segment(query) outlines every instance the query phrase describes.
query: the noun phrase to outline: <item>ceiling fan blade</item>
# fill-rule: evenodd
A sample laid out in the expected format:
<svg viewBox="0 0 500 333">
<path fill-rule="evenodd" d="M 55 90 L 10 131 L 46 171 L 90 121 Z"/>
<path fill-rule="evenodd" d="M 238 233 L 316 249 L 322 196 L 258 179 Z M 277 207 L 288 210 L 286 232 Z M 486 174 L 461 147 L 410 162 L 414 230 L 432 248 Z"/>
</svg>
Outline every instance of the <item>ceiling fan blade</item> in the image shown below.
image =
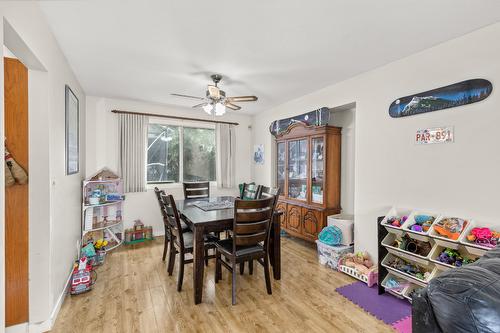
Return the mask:
<svg viewBox="0 0 500 333">
<path fill-rule="evenodd" d="M 210 97 L 216 99 L 220 99 L 220 89 L 217 87 L 213 85 L 208 85 L 208 92 Z"/>
<path fill-rule="evenodd" d="M 255 96 L 237 96 L 233 97 L 227 97 L 226 99 L 230 102 L 251 102 L 256 101 L 259 99 Z"/>
<path fill-rule="evenodd" d="M 192 108 L 196 108 L 205 106 L 206 105 L 208 104 L 205 102 L 203 103 L 202 103 L 192 106 Z"/>
<path fill-rule="evenodd" d="M 233 110 L 239 110 L 242 108 L 239 106 L 226 101 L 225 106 Z"/>
<path fill-rule="evenodd" d="M 193 96 L 180 94 L 173 93 L 170 95 L 178 97 L 194 99 L 199 100 L 204 100 L 204 98 L 200 97 Z"/>
</svg>

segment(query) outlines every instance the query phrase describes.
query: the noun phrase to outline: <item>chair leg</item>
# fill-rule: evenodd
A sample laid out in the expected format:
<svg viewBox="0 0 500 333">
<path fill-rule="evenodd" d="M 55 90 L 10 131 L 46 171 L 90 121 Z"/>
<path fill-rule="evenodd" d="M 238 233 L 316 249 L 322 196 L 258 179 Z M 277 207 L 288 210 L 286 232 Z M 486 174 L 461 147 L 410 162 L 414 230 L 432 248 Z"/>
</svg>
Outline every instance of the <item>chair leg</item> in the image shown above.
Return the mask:
<svg viewBox="0 0 500 333">
<path fill-rule="evenodd" d="M 271 284 L 269 268 L 269 260 L 267 254 L 264 257 L 264 269 L 266 285 L 267 292 L 268 294 L 272 294 Z"/>
<path fill-rule="evenodd" d="M 167 271 L 169 276 L 171 276 L 173 273 L 174 268 L 175 264 L 176 251 L 172 241 L 169 241 L 168 246 L 168 252 Z"/>
<path fill-rule="evenodd" d="M 253 259 L 250 259 L 249 262 L 249 274 L 252 275 L 253 273 Z"/>
<path fill-rule="evenodd" d="M 240 263 L 239 266 L 240 275 L 243 275 L 244 273 L 244 269 L 245 263 L 244 261 Z"/>
<path fill-rule="evenodd" d="M 218 283 L 222 276 L 221 268 L 221 256 L 218 250 L 216 250 L 216 261 L 215 266 L 216 264 L 215 271 L 215 283 Z"/>
<path fill-rule="evenodd" d="M 179 267 L 177 283 L 177 290 L 179 293 L 182 289 L 183 280 L 184 270 L 184 254 L 182 251 L 179 256 Z"/>
<path fill-rule="evenodd" d="M 204 254 L 205 259 L 204 257 L 205 265 L 206 266 L 208 266 L 208 258 L 209 252 L 208 254 L 208 249 L 205 249 Z"/>
<path fill-rule="evenodd" d="M 237 274 L 236 269 L 236 261 L 233 261 L 232 264 L 232 305 L 236 305 L 236 278 Z"/>
<path fill-rule="evenodd" d="M 164 242 L 164 246 L 162 258 L 162 261 L 165 261 L 167 252 L 168 244 L 169 243 L 167 235 L 165 234 Z"/>
</svg>

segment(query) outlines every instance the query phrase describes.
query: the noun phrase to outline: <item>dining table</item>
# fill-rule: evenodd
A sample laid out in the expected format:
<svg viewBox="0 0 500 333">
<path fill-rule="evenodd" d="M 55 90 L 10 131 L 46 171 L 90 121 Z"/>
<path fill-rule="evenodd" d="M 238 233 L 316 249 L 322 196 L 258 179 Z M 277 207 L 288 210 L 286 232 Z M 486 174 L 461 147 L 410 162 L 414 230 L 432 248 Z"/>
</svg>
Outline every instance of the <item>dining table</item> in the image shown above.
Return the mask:
<svg viewBox="0 0 500 333">
<path fill-rule="evenodd" d="M 193 232 L 193 293 L 195 305 L 201 303 L 202 299 L 204 275 L 204 258 L 205 254 L 204 247 L 204 236 L 210 233 L 220 233 L 228 230 L 232 230 L 234 217 L 234 197 L 226 196 L 219 196 L 215 197 L 187 199 L 176 201 L 177 207 L 181 217 Z M 272 221 L 270 232 L 269 253 L 270 262 L 275 280 L 280 280 L 281 276 L 280 222 L 281 211 L 275 211 Z"/>
</svg>

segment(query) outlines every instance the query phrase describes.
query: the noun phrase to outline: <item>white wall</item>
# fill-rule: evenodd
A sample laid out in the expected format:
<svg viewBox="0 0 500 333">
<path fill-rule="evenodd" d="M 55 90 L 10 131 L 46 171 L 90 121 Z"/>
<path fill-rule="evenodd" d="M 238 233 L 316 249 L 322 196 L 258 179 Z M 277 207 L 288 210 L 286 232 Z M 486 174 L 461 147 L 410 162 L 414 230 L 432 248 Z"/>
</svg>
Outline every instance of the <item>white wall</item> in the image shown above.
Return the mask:
<svg viewBox="0 0 500 333">
<path fill-rule="evenodd" d="M 30 180 L 30 245 L 29 253 L 30 267 L 30 330 L 49 330 L 51 323 L 51 317 L 59 304 L 77 252 L 75 247 L 80 235 L 81 205 L 81 180 L 85 166 L 85 95 L 52 34 L 36 2 L 0 2 L 0 17 L 8 22 L 15 31 L 20 41 L 13 42 L 10 35 L 1 34 L 2 41 L 29 69 L 29 82 Z M 65 87 L 66 83 L 72 88 L 80 102 L 80 149 L 81 173 L 69 176 L 65 176 Z M 0 90 L 3 95 L 3 70 Z M 3 120 L 3 98 L 1 104 L 1 117 Z"/>
<path fill-rule="evenodd" d="M 500 24 L 495 24 L 353 78 L 302 97 L 261 113 L 253 118 L 254 143 L 265 143 L 265 165 L 254 167 L 255 181 L 265 184 L 272 179 L 270 166 L 272 138 L 267 129 L 271 121 L 299 114 L 325 106 L 332 107 L 356 102 L 355 165 L 355 241 L 357 250 L 368 250 L 375 259 L 377 252 L 377 216 L 383 215 L 391 205 L 424 209 L 470 217 L 485 223 L 494 223 L 498 218 L 497 202 L 500 185 L 500 155 L 497 148 L 500 137 L 498 126 L 500 122 L 500 96 L 498 89 L 500 82 Z M 471 78 L 486 78 L 494 84 L 493 94 L 484 101 L 466 106 L 404 118 L 394 119 L 387 114 L 390 102 L 400 97 L 447 85 Z M 416 146 L 413 141 L 416 129 L 446 125 L 455 126 L 455 143 L 425 146 Z"/>
<path fill-rule="evenodd" d="M 205 114 L 202 110 L 194 110 L 189 108 L 161 105 L 129 100 L 87 96 L 87 111 L 87 153 L 86 174 L 89 176 L 103 167 L 108 167 L 117 172 L 119 160 L 118 116 L 110 111 L 115 109 L 120 110 L 179 116 L 204 119 L 215 119 Z M 251 181 L 252 151 L 252 131 L 249 127 L 252 121 L 252 117 L 244 115 L 244 110 L 239 113 L 228 112 L 223 118 L 224 121 L 237 122 L 235 137 L 236 143 L 236 161 L 235 184 Z M 163 234 L 164 230 L 163 223 L 154 192 L 151 187 L 146 193 L 127 193 L 124 205 L 124 219 L 126 228 L 132 226 L 135 219 L 141 219 L 146 225 L 152 225 L 155 235 Z M 178 199 L 183 198 L 182 184 L 159 186 Z M 217 189 L 214 185 L 211 189 L 211 195 L 234 195 L 238 193 L 237 188 L 229 189 Z"/>
<path fill-rule="evenodd" d="M 354 214 L 355 167 L 355 109 L 349 109 L 345 110 L 332 110 L 330 113 L 330 124 L 342 128 L 341 143 L 341 193 L 340 204 L 342 209 L 342 213 L 349 214 Z"/>
</svg>

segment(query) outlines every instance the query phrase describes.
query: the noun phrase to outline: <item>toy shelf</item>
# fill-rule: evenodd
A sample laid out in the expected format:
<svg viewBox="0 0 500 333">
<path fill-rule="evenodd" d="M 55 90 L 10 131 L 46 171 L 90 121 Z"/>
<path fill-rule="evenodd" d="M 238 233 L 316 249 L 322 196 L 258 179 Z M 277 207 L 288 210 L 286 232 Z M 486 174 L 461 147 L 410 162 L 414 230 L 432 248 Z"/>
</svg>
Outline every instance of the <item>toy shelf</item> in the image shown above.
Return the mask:
<svg viewBox="0 0 500 333">
<path fill-rule="evenodd" d="M 492 248 L 472 243 L 467 240 L 467 236 L 472 228 L 478 226 L 474 220 L 466 219 L 468 223 L 457 240 L 449 239 L 437 233 L 434 228 L 434 224 L 441 219 L 446 218 L 444 215 L 419 211 L 410 211 L 393 207 L 386 216 L 379 217 L 377 222 L 378 226 L 378 243 L 379 241 L 378 254 L 379 260 L 378 265 L 379 277 L 378 290 L 379 294 L 386 292 L 400 298 L 402 297 L 411 302 L 410 295 L 415 289 L 425 287 L 435 277 L 450 269 L 461 269 L 458 267 L 441 262 L 438 259 L 441 252 L 446 248 L 457 250 L 464 258 L 477 259 L 483 255 Z M 406 235 L 411 238 L 420 241 L 429 242 L 432 247 L 428 255 L 424 256 L 413 253 L 400 248 L 394 245 L 396 239 L 400 239 Z M 420 266 L 430 272 L 429 276 L 426 280 L 422 280 L 414 276 L 390 266 L 387 263 L 397 257 Z M 415 215 L 429 215 L 435 217 L 434 222 L 428 232 L 417 232 L 410 229 L 415 220 Z M 395 291 L 390 289 L 386 289 L 388 279 L 392 278 L 407 280 L 410 285 L 403 290 Z M 401 217 L 404 215 L 408 216 L 407 220 L 399 227 L 395 227 L 387 223 L 389 218 L 395 216 Z M 498 226 L 496 230 L 500 229 Z"/>
<path fill-rule="evenodd" d="M 89 232 L 101 230 L 111 228 L 119 225 L 124 222 L 120 220 L 120 221 L 115 222 L 111 224 L 106 225 L 101 227 L 94 228 L 89 230 L 83 230 L 83 232 L 84 234 Z"/>
<path fill-rule="evenodd" d="M 85 209 L 92 208 L 102 207 L 107 206 L 119 204 L 123 202 L 125 200 L 115 200 L 117 201 L 112 201 L 103 203 L 101 204 L 91 205 L 83 204 L 83 208 Z"/>
<path fill-rule="evenodd" d="M 107 253 L 123 244 L 124 236 L 123 217 L 122 212 L 124 199 L 122 179 L 108 169 L 104 168 L 89 178 L 83 181 L 82 188 L 82 210 L 81 233 L 81 244 L 84 245 L 91 240 L 95 241 L 99 239 L 103 239 L 108 240 L 109 245 L 106 249 Z M 101 201 L 101 203 L 92 205 L 88 201 Z M 102 202 L 108 198 L 109 201 Z"/>
</svg>

